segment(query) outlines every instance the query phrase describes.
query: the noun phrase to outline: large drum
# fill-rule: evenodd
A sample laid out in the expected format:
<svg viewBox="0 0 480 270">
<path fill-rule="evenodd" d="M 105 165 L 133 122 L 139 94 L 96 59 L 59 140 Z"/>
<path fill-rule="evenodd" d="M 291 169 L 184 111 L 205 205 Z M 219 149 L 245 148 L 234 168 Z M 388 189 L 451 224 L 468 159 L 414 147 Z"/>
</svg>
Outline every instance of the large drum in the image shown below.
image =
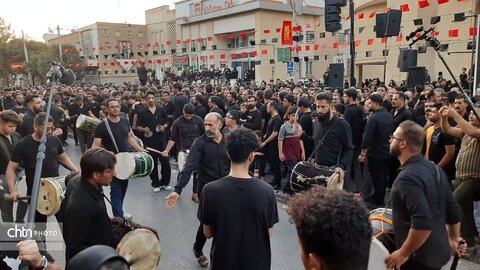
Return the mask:
<svg viewBox="0 0 480 270">
<path fill-rule="evenodd" d="M 389 270 L 386 265 L 385 262 L 385 258 L 390 254 L 389 252 L 383 245 L 380 241 L 373 237 L 371 243 L 370 248 L 370 252 L 368 266 L 368 270 Z"/>
<path fill-rule="evenodd" d="M 39 193 L 37 203 L 37 211 L 42 214 L 48 216 L 56 214 L 60 209 L 62 200 L 64 199 L 66 188 L 65 179 L 65 175 L 60 177 L 48 178 L 42 178 L 40 184 Z"/>
<path fill-rule="evenodd" d="M 396 250 L 395 244 L 395 240 L 393 228 L 393 221 L 392 210 L 388 208 L 378 208 L 371 211 L 369 218 L 372 228 L 373 237 L 380 241 L 387 250 L 391 253 Z"/>
<path fill-rule="evenodd" d="M 144 177 L 149 175 L 153 169 L 153 158 L 149 154 L 142 152 L 136 152 L 138 153 L 130 152 L 124 152 L 116 154 L 117 163 L 115 167 L 116 175 L 117 178 L 123 180 L 127 180 L 131 178 L 135 178 Z"/>
<path fill-rule="evenodd" d="M 292 190 L 296 192 L 304 191 L 310 189 L 314 185 L 319 185 L 327 188 L 328 189 L 343 189 L 343 181 L 340 181 L 339 175 L 334 168 L 330 167 L 322 166 L 312 163 L 305 161 L 300 161 L 293 169 L 290 178 L 290 185 Z"/>
<path fill-rule="evenodd" d="M 117 217 L 111 219 L 113 237 L 113 241 L 117 251 L 122 257 L 126 259 L 130 266 L 130 270 L 149 270 L 157 269 L 160 259 L 161 250 L 160 247 L 160 243 L 157 232 L 153 229 L 146 226 L 143 226 L 130 221 L 127 222 Z"/>
<path fill-rule="evenodd" d="M 76 124 L 76 128 L 87 132 L 92 133 L 94 132 L 95 128 L 100 122 L 100 120 L 95 118 L 90 117 L 82 114 L 80 114 L 77 119 Z"/>
</svg>

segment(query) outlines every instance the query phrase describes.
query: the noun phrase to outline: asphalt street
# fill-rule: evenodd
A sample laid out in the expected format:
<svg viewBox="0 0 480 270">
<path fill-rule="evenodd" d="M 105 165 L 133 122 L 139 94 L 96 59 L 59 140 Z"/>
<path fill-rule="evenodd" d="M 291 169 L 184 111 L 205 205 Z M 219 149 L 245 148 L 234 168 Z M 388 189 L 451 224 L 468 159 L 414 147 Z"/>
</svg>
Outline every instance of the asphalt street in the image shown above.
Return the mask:
<svg viewBox="0 0 480 270">
<path fill-rule="evenodd" d="M 191 201 L 192 187 L 192 180 L 184 190 L 179 201 L 174 209 L 166 209 L 164 205 L 166 197 L 171 191 L 162 191 L 158 193 L 153 193 L 149 177 L 130 180 L 124 209 L 133 215 L 133 221 L 143 225 L 150 226 L 158 231 L 161 245 L 161 259 L 158 269 L 163 270 L 205 269 L 200 267 L 193 256 L 192 247 L 199 224 L 197 217 L 198 204 Z M 295 228 L 288 220 L 288 216 L 285 210 L 285 204 L 278 202 L 279 222 L 274 227 L 274 231 L 271 239 L 272 259 L 272 270 L 299 270 L 303 269 L 300 257 Z M 72 144 L 66 147 L 66 151 L 74 163 L 78 165 L 81 155 L 79 147 L 75 146 L 72 140 L 68 141 Z M 480 266 L 460 259 L 457 269 L 480 269 Z M 64 265 L 64 248 L 57 249 L 51 252 L 58 262 Z M 208 257 L 212 242 L 208 239 L 204 252 Z M 172 180 L 176 178 L 178 172 L 174 163 L 172 169 Z M 105 193 L 109 195 L 109 188 L 105 187 Z M 55 217 L 49 217 L 49 221 L 54 221 Z M 176 181 L 171 180 L 172 188 Z M 67 172 L 62 168 L 61 174 Z M 447 265 L 444 269 L 451 269 Z"/>
</svg>

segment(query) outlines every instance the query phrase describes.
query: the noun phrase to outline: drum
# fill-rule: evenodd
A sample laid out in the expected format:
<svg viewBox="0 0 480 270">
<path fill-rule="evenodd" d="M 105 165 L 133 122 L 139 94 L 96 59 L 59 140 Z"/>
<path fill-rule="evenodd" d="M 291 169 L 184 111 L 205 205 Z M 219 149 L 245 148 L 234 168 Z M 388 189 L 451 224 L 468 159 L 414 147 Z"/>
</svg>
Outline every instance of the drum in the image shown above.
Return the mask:
<svg viewBox="0 0 480 270">
<path fill-rule="evenodd" d="M 395 240 L 393 228 L 393 221 L 392 210 L 388 208 L 378 208 L 371 211 L 369 218 L 372 228 L 373 237 L 380 241 L 387 250 L 391 253 L 396 250 L 395 244 Z"/>
<path fill-rule="evenodd" d="M 160 243 L 157 232 L 151 228 L 137 224 L 133 222 L 129 221 L 126 223 L 120 218 L 116 217 L 111 219 L 113 239 L 114 244 L 118 253 L 124 258 L 126 259 L 130 266 L 130 270 L 144 270 L 157 269 L 160 259 L 161 250 L 160 247 Z"/>
<path fill-rule="evenodd" d="M 65 175 L 60 177 L 48 178 L 42 178 L 40 184 L 39 192 L 36 209 L 40 213 L 47 216 L 53 215 L 57 213 L 60 209 L 61 203 L 65 195 L 66 188 L 65 181 Z"/>
<path fill-rule="evenodd" d="M 87 132 L 92 133 L 94 132 L 95 128 L 100 122 L 100 120 L 95 118 L 90 117 L 82 114 L 80 114 L 77 119 L 76 124 L 76 128 Z"/>
<path fill-rule="evenodd" d="M 373 237 L 371 243 L 370 248 L 370 252 L 368 266 L 368 270 L 389 270 L 386 265 L 385 262 L 385 258 L 390 254 L 380 241 Z"/>
<path fill-rule="evenodd" d="M 326 187 L 328 189 L 343 189 L 343 181 L 340 181 L 339 173 L 336 173 L 334 168 L 332 167 L 321 166 L 316 164 L 305 161 L 300 161 L 302 162 L 297 163 L 293 169 L 290 178 L 290 186 L 293 191 L 298 192 L 304 191 L 310 189 L 312 185 L 318 185 Z"/>
<path fill-rule="evenodd" d="M 144 177 L 149 175 L 153 169 L 153 158 L 149 154 L 142 152 L 136 152 L 138 153 L 130 152 L 123 152 L 116 155 L 117 163 L 115 167 L 116 175 L 117 178 L 123 180 L 127 180 L 130 178 L 135 178 Z"/>
</svg>

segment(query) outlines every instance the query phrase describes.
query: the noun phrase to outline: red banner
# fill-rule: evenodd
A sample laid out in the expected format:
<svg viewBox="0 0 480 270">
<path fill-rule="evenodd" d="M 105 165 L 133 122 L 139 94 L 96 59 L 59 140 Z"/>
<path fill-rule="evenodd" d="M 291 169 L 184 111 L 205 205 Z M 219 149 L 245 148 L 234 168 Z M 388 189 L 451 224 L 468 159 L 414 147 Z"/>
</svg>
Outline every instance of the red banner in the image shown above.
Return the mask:
<svg viewBox="0 0 480 270">
<path fill-rule="evenodd" d="M 292 45 L 293 43 L 292 26 L 292 22 L 290 21 L 283 21 L 282 34 L 282 45 Z"/>
</svg>

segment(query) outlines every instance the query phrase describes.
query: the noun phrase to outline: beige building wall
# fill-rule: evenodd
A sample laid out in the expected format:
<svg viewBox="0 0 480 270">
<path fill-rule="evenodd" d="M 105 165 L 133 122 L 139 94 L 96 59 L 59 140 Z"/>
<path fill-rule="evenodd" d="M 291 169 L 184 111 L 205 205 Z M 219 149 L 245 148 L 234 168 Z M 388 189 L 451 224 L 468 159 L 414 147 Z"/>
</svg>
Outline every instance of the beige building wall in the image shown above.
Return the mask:
<svg viewBox="0 0 480 270">
<path fill-rule="evenodd" d="M 356 68 L 356 77 L 363 81 L 367 78 L 373 78 L 378 77 L 383 80 L 383 68 L 378 68 L 386 61 L 386 82 L 392 79 L 399 83 L 407 78 L 407 73 L 401 73 L 397 67 L 398 58 L 400 49 L 408 47 L 407 36 L 418 27 L 413 24 L 413 19 L 422 19 L 425 29 L 430 28 L 430 19 L 434 16 L 441 16 L 441 21 L 435 26 L 438 33 L 437 39 L 443 44 L 449 44 L 448 51 L 442 53 L 457 78 L 463 67 L 470 69 L 472 62 L 472 50 L 467 50 L 467 43 L 474 39 L 469 33 L 470 27 L 475 27 L 473 18 L 468 18 L 462 22 L 453 22 L 454 14 L 462 12 L 469 16 L 473 8 L 473 0 L 466 0 L 462 2 L 453 1 L 439 5 L 437 1 L 429 1 L 430 6 L 420 9 L 417 0 L 357 0 L 356 5 L 356 40 L 361 40 L 361 45 L 357 47 Z M 409 11 L 402 14 L 401 34 L 404 38 L 398 41 L 396 37 L 388 38 L 386 45 L 389 53 L 385 60 L 382 54 L 385 44 L 381 44 L 381 39 L 377 39 L 373 30 L 375 23 L 375 17 L 367 18 L 374 11 L 381 13 L 387 6 L 398 10 L 403 4 L 408 4 Z M 424 66 L 429 70 L 432 80 L 436 80 L 438 72 L 443 72 L 443 77 L 450 81 L 451 77 L 433 48 L 428 47 L 427 53 L 419 54 L 417 65 Z M 449 37 L 449 30 L 459 29 L 459 37 Z M 419 41 L 413 48 L 426 45 L 424 41 Z M 368 46 L 368 39 L 374 39 L 374 46 Z M 358 19 L 359 13 L 364 13 L 365 19 Z M 361 26 L 365 28 L 362 33 L 358 33 Z M 367 51 L 371 51 L 371 57 L 366 56 Z"/>
</svg>

